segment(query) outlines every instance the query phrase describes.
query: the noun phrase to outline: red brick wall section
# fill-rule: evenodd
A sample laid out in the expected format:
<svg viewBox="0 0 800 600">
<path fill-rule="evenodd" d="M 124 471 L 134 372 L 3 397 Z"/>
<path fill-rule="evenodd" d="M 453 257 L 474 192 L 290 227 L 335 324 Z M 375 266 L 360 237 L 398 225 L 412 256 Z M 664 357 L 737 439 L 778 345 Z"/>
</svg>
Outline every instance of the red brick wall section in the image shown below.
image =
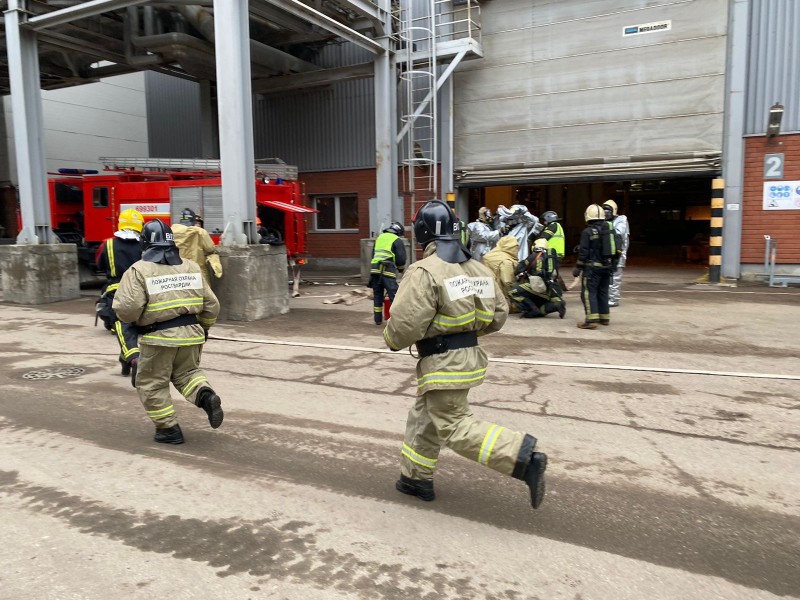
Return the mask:
<svg viewBox="0 0 800 600">
<path fill-rule="evenodd" d="M 800 181 L 800 134 L 788 134 L 769 139 L 762 137 L 745 138 L 745 165 L 742 210 L 743 214 L 741 260 L 742 264 L 763 264 L 765 247 L 764 235 L 769 235 L 778 240 L 776 264 L 800 264 L 800 209 L 796 210 L 763 211 L 764 154 L 780 153 L 784 154 L 784 181 Z"/>
<path fill-rule="evenodd" d="M 323 258 L 356 258 L 360 256 L 360 240 L 369 236 L 369 198 L 374 197 L 376 193 L 376 178 L 374 169 L 361 170 L 305 173 L 299 175 L 300 181 L 304 183 L 308 204 L 312 195 L 327 194 L 356 194 L 358 198 L 359 212 L 359 233 L 309 233 L 308 238 L 309 252 L 311 256 Z M 313 219 L 311 219 L 308 226 L 313 227 Z"/>
<path fill-rule="evenodd" d="M 360 258 L 360 240 L 369 237 L 369 199 L 376 195 L 376 171 L 372 169 L 359 170 L 299 173 L 299 180 L 305 184 L 305 193 L 307 197 L 307 203 L 311 206 L 311 196 L 323 194 L 356 194 L 358 198 L 359 212 L 359 233 L 315 233 L 311 230 L 308 236 L 309 255 L 319 258 Z M 410 200 L 407 196 L 404 203 L 405 225 L 409 226 L 412 218 Z M 401 170 L 399 174 L 401 191 L 405 186 L 405 182 L 401 179 L 405 176 Z M 309 227 L 313 227 L 313 219 L 309 219 Z"/>
</svg>

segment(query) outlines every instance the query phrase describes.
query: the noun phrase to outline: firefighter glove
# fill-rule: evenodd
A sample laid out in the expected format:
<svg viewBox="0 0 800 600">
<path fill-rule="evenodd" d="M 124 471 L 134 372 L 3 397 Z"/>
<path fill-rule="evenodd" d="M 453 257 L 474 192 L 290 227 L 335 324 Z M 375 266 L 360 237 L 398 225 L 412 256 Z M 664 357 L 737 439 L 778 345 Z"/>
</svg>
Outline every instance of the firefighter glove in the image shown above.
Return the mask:
<svg viewBox="0 0 800 600">
<path fill-rule="evenodd" d="M 207 256 L 206 261 L 211 268 L 216 278 L 221 278 L 223 273 L 221 263 L 218 254 L 211 254 Z"/>
<path fill-rule="evenodd" d="M 572 272 L 573 277 L 579 277 L 581 273 L 581 269 L 579 267 L 575 267 Z"/>
</svg>

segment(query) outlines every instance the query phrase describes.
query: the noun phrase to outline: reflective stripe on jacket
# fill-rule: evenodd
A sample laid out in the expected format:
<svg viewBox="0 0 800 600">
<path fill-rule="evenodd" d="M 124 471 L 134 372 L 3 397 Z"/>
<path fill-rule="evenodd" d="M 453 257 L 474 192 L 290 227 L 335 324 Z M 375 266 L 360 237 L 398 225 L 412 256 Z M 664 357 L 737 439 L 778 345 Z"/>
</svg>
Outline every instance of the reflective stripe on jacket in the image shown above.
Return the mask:
<svg viewBox="0 0 800 600">
<path fill-rule="evenodd" d="M 113 285 L 115 290 L 117 284 L 126 270 L 141 258 L 141 249 L 139 241 L 134 239 L 126 239 L 113 237 L 105 240 L 100 249 L 97 256 L 97 264 L 98 270 L 104 272 L 108 279 L 109 283 Z"/>
<path fill-rule="evenodd" d="M 481 335 L 500 330 L 508 316 L 508 305 L 502 291 L 489 270 L 479 262 L 471 259 L 460 264 L 446 263 L 435 254 L 435 243 L 430 243 L 425 251 L 424 258 L 410 266 L 402 281 L 392 306 L 392 316 L 384 332 L 384 339 L 389 347 L 397 350 L 408 347 L 421 339 L 442 335 L 473 331 Z M 462 389 L 474 387 L 482 383 L 488 362 L 485 352 L 478 345 L 432 355 L 419 360 L 417 364 L 418 393 L 439 389 Z"/>
<path fill-rule="evenodd" d="M 198 324 L 186 325 L 140 335 L 139 343 L 160 346 L 182 346 L 203 344 L 205 340 L 205 331 L 215 323 L 219 310 L 219 302 L 203 275 L 198 264 L 185 258 L 182 264 L 174 266 L 154 263 L 141 260 L 134 264 L 123 276 L 114 298 L 113 307 L 121 321 L 143 326 L 168 321 L 182 315 L 190 314 L 197 315 Z"/>
</svg>

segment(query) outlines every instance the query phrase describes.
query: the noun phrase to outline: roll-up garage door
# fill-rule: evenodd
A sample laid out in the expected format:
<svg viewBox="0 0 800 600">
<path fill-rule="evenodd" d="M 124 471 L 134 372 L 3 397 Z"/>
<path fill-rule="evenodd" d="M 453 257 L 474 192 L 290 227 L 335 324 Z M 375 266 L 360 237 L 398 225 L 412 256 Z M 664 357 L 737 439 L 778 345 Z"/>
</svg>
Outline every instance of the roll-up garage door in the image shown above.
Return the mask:
<svg viewBox="0 0 800 600">
<path fill-rule="evenodd" d="M 718 172 L 722 142 L 727 16 L 727 0 L 506 0 L 484 4 L 482 40 L 485 59 L 465 63 L 456 71 L 454 124 L 456 181 L 463 185 L 640 177 Z"/>
</svg>

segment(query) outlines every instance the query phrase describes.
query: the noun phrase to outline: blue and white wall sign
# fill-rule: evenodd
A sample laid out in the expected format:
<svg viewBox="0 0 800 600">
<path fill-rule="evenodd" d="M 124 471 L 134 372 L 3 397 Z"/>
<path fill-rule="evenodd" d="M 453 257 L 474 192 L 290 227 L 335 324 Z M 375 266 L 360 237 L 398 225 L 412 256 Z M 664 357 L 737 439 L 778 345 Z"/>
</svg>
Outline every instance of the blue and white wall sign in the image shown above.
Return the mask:
<svg viewBox="0 0 800 600">
<path fill-rule="evenodd" d="M 800 210 L 800 181 L 772 181 L 764 183 L 763 194 L 763 210 Z"/>
<path fill-rule="evenodd" d="M 671 20 L 666 20 L 662 21 L 628 26 L 623 27 L 622 36 L 627 37 L 644 34 L 661 32 L 671 30 Z"/>
</svg>

